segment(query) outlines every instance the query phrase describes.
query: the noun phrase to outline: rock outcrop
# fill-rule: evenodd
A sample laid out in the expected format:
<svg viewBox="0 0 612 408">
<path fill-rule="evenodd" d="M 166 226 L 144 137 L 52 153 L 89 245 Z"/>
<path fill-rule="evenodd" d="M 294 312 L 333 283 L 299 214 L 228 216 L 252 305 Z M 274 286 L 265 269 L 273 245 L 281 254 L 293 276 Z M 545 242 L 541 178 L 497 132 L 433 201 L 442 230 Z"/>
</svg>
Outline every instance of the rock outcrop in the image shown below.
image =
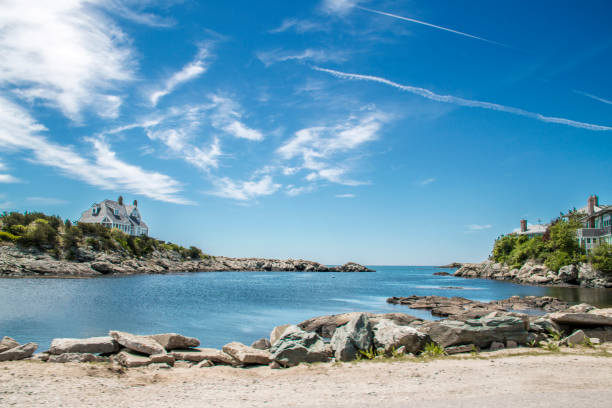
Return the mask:
<svg viewBox="0 0 612 408">
<path fill-rule="evenodd" d="M 544 265 L 529 261 L 524 264 L 520 269 L 512 269 L 506 265 L 489 261 L 476 264 L 465 264 L 454 273 L 454 276 L 470 278 L 479 278 L 511 281 L 523 284 L 536 285 L 562 286 L 577 285 L 584 287 L 605 288 L 612 288 L 612 277 L 606 275 L 594 269 L 592 265 L 587 263 L 582 263 L 578 265 L 570 265 L 562 267 L 559 271 L 552 271 Z"/>
<path fill-rule="evenodd" d="M 411 353 L 416 354 L 424 348 L 427 343 L 431 342 L 430 337 L 414 328 L 406 326 L 400 326 L 390 320 L 383 319 L 373 326 L 373 334 L 374 346 L 377 348 L 383 348 L 386 354 L 392 353 L 404 346 L 404 353 Z"/>
<path fill-rule="evenodd" d="M 113 353 L 118 351 L 120 347 L 118 343 L 110 336 L 98 337 L 81 339 L 67 338 L 61 338 L 53 339 L 49 351 L 50 354 L 58 355 L 66 353 L 91 353 L 95 354 L 102 353 Z"/>
<path fill-rule="evenodd" d="M 299 327 L 306 331 L 313 331 L 325 338 L 331 338 L 333 335 L 337 327 L 347 324 L 352 319 L 362 313 L 359 312 L 352 312 L 342 314 L 321 316 L 309 319 L 298 324 Z M 415 321 L 422 322 L 422 319 L 403 313 L 389 313 L 383 314 L 365 313 L 373 326 L 383 319 L 390 320 L 401 326 L 407 326 L 415 322 Z"/>
<path fill-rule="evenodd" d="M 0 353 L 0 362 L 5 361 L 22 360 L 31 357 L 38 347 L 36 343 L 26 343 L 28 344 L 21 345 L 10 349 Z"/>
<path fill-rule="evenodd" d="M 166 352 L 162 345 L 150 337 L 148 336 L 141 336 L 119 331 L 110 331 L 109 334 L 118 344 L 128 349 L 139 353 L 148 355 L 159 354 L 165 354 Z"/>
<path fill-rule="evenodd" d="M 271 355 L 271 359 L 277 362 L 284 367 L 291 367 L 303 362 L 311 363 L 328 361 L 331 356 L 331 350 L 319 335 L 313 332 L 307 332 L 298 327 L 293 325 L 285 328 L 281 336 L 272 345 L 270 351 Z"/>
<path fill-rule="evenodd" d="M 271 361 L 270 353 L 266 350 L 262 350 L 247 346 L 238 342 L 231 342 L 222 347 L 222 351 L 229 355 L 238 361 L 243 365 L 268 365 Z"/>
<path fill-rule="evenodd" d="M 57 260 L 51 254 L 34 249 L 26 249 L 13 245 L 0 245 L 0 277 L 56 277 L 60 278 L 81 277 L 96 277 L 105 275 L 164 274 L 182 272 L 237 271 L 284 271 L 307 272 L 374 272 L 367 267 L 351 262 L 345 264 L 341 266 L 330 267 L 313 261 L 288 259 L 284 260 L 252 258 L 231 258 L 221 256 L 195 260 L 183 260 L 178 254 L 155 252 L 146 257 L 136 258 L 120 252 L 109 252 L 78 249 L 75 261 Z"/>
<path fill-rule="evenodd" d="M 373 339 L 372 326 L 366 313 L 359 313 L 352 318 L 344 325 L 336 328 L 330 343 L 337 361 L 350 361 L 355 359 L 360 351 L 365 351 L 370 350 L 373 346 Z"/>
</svg>

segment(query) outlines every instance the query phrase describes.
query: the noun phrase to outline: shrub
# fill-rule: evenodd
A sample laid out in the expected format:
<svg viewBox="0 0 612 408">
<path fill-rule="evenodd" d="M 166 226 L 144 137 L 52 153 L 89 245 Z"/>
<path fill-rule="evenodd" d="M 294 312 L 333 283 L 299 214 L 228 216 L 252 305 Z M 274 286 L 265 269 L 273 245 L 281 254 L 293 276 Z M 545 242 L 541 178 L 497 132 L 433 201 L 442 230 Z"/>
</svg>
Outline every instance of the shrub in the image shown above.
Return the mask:
<svg viewBox="0 0 612 408">
<path fill-rule="evenodd" d="M 607 274 L 612 274 L 612 245 L 607 243 L 603 243 L 598 246 L 592 250 L 589 258 L 595 268 L 600 271 Z"/>
<path fill-rule="evenodd" d="M 432 342 L 428 342 L 430 343 L 427 343 L 423 350 L 421 354 L 422 356 L 431 357 L 437 357 L 441 356 L 446 355 L 446 352 L 444 348 L 436 343 Z"/>
<path fill-rule="evenodd" d="M 19 243 L 25 246 L 33 246 L 42 249 L 51 249 L 56 247 L 58 239 L 58 234 L 57 230 L 53 228 L 47 220 L 41 218 L 34 221 L 27 226 L 25 234 L 20 238 Z"/>
<path fill-rule="evenodd" d="M 10 242 L 15 243 L 19 238 L 19 237 L 8 232 L 4 231 L 0 231 L 0 241 L 6 242 Z"/>
</svg>

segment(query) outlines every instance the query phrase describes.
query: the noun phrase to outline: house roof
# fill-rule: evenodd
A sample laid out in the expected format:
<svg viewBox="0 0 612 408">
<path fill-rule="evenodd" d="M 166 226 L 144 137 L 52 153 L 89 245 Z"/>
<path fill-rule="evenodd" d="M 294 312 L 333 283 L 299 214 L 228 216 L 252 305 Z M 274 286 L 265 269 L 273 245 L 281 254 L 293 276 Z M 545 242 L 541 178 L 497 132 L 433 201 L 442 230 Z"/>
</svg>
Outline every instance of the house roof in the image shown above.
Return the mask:
<svg viewBox="0 0 612 408">
<path fill-rule="evenodd" d="M 594 210 L 593 214 L 589 215 L 588 214 L 588 206 L 583 207 L 577 210 L 577 212 L 582 214 L 582 216 L 581 220 L 586 220 L 592 217 L 600 216 L 601 215 L 612 212 L 612 205 L 601 205 L 599 206 L 594 206 Z"/>
<path fill-rule="evenodd" d="M 100 203 L 94 203 L 90 209 L 83 212 L 80 219 L 80 222 L 91 223 L 101 223 L 105 216 L 111 223 L 135 226 L 143 228 L 148 228 L 147 224 L 142 219 L 136 206 L 132 205 L 122 205 L 115 201 L 111 200 L 105 200 Z M 95 208 L 100 208 L 96 215 L 93 215 L 91 208 Z M 115 216 L 115 210 L 118 210 L 118 214 Z"/>
<path fill-rule="evenodd" d="M 549 225 L 550 224 L 534 224 L 536 225 L 529 224 L 526 231 L 522 231 L 518 228 L 512 231 L 512 234 L 522 235 L 537 234 L 544 234 Z"/>
</svg>

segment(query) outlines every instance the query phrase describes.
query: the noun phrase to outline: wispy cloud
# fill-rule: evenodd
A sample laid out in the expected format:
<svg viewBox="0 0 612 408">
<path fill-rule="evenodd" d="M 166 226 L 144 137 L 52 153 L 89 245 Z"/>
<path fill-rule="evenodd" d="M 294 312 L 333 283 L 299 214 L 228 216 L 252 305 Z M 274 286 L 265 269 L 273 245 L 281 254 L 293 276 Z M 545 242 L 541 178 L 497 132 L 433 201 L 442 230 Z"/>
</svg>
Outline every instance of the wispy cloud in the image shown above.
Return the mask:
<svg viewBox="0 0 612 408">
<path fill-rule="evenodd" d="M 360 3 L 363 0 L 323 0 L 321 4 L 321 8 L 324 12 L 332 14 L 345 14 Z"/>
<path fill-rule="evenodd" d="M 383 123 L 390 119 L 387 115 L 377 112 L 365 112 L 359 117 L 351 117 L 342 123 L 332 126 L 319 126 L 301 129 L 293 137 L 278 148 L 277 152 L 283 160 L 299 159 L 300 162 L 291 167 L 305 169 L 310 171 L 306 177 L 306 181 L 326 180 L 335 183 L 350 185 L 359 185 L 365 183 L 345 177 L 348 169 L 336 156 L 356 149 L 366 143 L 377 139 L 379 131 Z"/>
<path fill-rule="evenodd" d="M 124 0 L 104 0 L 102 5 L 115 14 L 120 17 L 134 22 L 138 24 L 146 25 L 152 27 L 172 27 L 175 23 L 175 21 L 169 18 L 165 18 L 152 13 L 148 13 L 143 11 L 137 11 L 127 6 L 126 5 Z"/>
<path fill-rule="evenodd" d="M 469 232 L 470 231 L 479 231 L 492 228 L 492 225 L 490 224 L 478 225 L 480 224 L 471 224 L 467 226 Z"/>
<path fill-rule="evenodd" d="M 281 33 L 285 32 L 289 30 L 293 30 L 299 34 L 307 32 L 324 31 L 325 27 L 320 23 L 308 20 L 292 19 L 285 19 L 278 27 L 268 31 L 270 33 L 274 34 Z"/>
<path fill-rule="evenodd" d="M 356 197 L 355 194 L 348 193 L 346 194 L 338 194 L 334 196 L 337 198 L 354 198 Z"/>
<path fill-rule="evenodd" d="M 241 121 L 243 116 L 242 110 L 239 104 L 235 100 L 217 94 L 213 94 L 208 96 L 211 100 L 215 111 L 212 115 L 212 126 L 229 134 L 235 137 L 256 141 L 260 141 L 264 139 L 264 135 L 259 131 L 249 127 Z"/>
<path fill-rule="evenodd" d="M 120 96 L 114 94 L 121 83 L 132 79 L 132 73 L 135 65 L 127 36 L 99 10 L 92 6 L 93 2 L 84 0 L 64 1 L 42 1 L 34 5 L 30 2 L 19 0 L 7 0 L 2 2 L 0 17 L 0 85 L 12 91 L 20 97 L 30 101 L 40 100 L 60 109 L 65 116 L 77 121 L 81 119 L 81 111 L 89 108 L 104 117 L 116 117 L 122 101 Z"/>
<path fill-rule="evenodd" d="M 367 12 L 373 13 L 390 17 L 401 20 L 423 25 L 436 29 L 445 31 L 462 36 L 505 47 L 509 47 L 511 46 L 494 41 L 481 37 L 470 34 L 456 30 L 450 28 L 432 24 L 424 21 L 406 17 L 386 12 L 355 5 L 356 8 Z"/>
<path fill-rule="evenodd" d="M 612 105 L 612 101 L 610 100 L 605 99 L 592 94 L 577 90 L 574 90 L 575 93 L 582 95 L 595 100 L 603 103 Z"/>
<path fill-rule="evenodd" d="M 32 155 L 27 159 L 36 164 L 55 168 L 66 175 L 105 190 L 122 190 L 149 197 L 156 200 L 182 204 L 186 204 L 190 202 L 180 196 L 181 184 L 169 176 L 153 171 L 148 171 L 120 160 L 103 139 L 97 138 L 87 139 L 91 144 L 91 159 L 77 152 L 73 148 L 57 144 L 48 140 L 39 133 L 46 131 L 45 127 L 36 122 L 26 111 L 4 98 L 0 97 L 0 146 L 3 150 L 24 151 L 29 151 Z"/>
<path fill-rule="evenodd" d="M 258 180 L 240 181 L 235 181 L 227 177 L 224 177 L 214 180 L 215 190 L 209 192 L 209 194 L 225 198 L 235 199 L 241 201 L 246 201 L 254 199 L 260 196 L 264 196 L 273 194 L 281 188 L 281 185 L 274 183 L 272 177 L 269 175 L 265 175 Z"/>
<path fill-rule="evenodd" d="M 281 50 L 261 51 L 256 53 L 257 58 L 266 66 L 269 66 L 276 63 L 290 61 L 312 61 L 317 63 L 326 62 L 342 62 L 347 60 L 346 52 L 340 51 L 335 51 L 319 49 L 309 49 L 311 48 L 300 51 L 291 51 Z"/>
<path fill-rule="evenodd" d="M 546 116 L 538 113 L 528 111 L 518 108 L 487 102 L 467 99 L 450 95 L 440 95 L 433 92 L 428 89 L 400 84 L 381 77 L 351 73 L 347 73 L 315 66 L 313 69 L 330 74 L 336 77 L 344 79 L 369 81 L 381 83 L 422 97 L 428 99 L 440 102 L 448 103 L 460 106 L 480 108 L 490 110 L 504 112 L 537 120 L 542 122 L 559 124 L 594 131 L 612 131 L 612 127 L 608 126 L 576 121 L 564 118 Z"/>
<path fill-rule="evenodd" d="M 422 180 L 418 182 L 419 185 L 424 186 L 428 185 L 435 182 L 436 180 L 436 178 L 428 178 L 423 180 Z"/>
<path fill-rule="evenodd" d="M 309 193 L 315 190 L 315 187 L 316 186 L 312 185 L 297 187 L 293 185 L 288 185 L 285 192 L 287 195 L 293 197 L 301 195 L 307 193 Z"/>
<path fill-rule="evenodd" d="M 0 174 L 0 183 L 17 183 L 21 181 L 17 178 L 9 174 Z"/>
<path fill-rule="evenodd" d="M 152 92 L 149 98 L 152 105 L 155 106 L 161 98 L 171 93 L 176 88 L 182 84 L 194 79 L 206 72 L 209 63 L 208 60 L 210 56 L 210 44 L 205 45 L 200 47 L 194 59 L 186 65 L 179 71 L 170 76 L 165 82 L 164 86 L 159 90 Z"/>
</svg>

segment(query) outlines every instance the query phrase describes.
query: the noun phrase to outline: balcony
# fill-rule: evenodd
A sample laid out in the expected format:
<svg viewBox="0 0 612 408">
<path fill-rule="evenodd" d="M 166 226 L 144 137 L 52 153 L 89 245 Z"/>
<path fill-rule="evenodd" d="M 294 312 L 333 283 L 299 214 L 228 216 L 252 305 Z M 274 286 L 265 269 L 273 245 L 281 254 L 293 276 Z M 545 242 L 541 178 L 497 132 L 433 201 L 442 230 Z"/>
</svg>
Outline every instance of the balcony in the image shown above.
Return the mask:
<svg viewBox="0 0 612 408">
<path fill-rule="evenodd" d="M 612 226 L 608 226 L 601 228 L 583 228 L 577 230 L 577 238 L 588 238 L 599 237 L 612 234 Z"/>
</svg>

